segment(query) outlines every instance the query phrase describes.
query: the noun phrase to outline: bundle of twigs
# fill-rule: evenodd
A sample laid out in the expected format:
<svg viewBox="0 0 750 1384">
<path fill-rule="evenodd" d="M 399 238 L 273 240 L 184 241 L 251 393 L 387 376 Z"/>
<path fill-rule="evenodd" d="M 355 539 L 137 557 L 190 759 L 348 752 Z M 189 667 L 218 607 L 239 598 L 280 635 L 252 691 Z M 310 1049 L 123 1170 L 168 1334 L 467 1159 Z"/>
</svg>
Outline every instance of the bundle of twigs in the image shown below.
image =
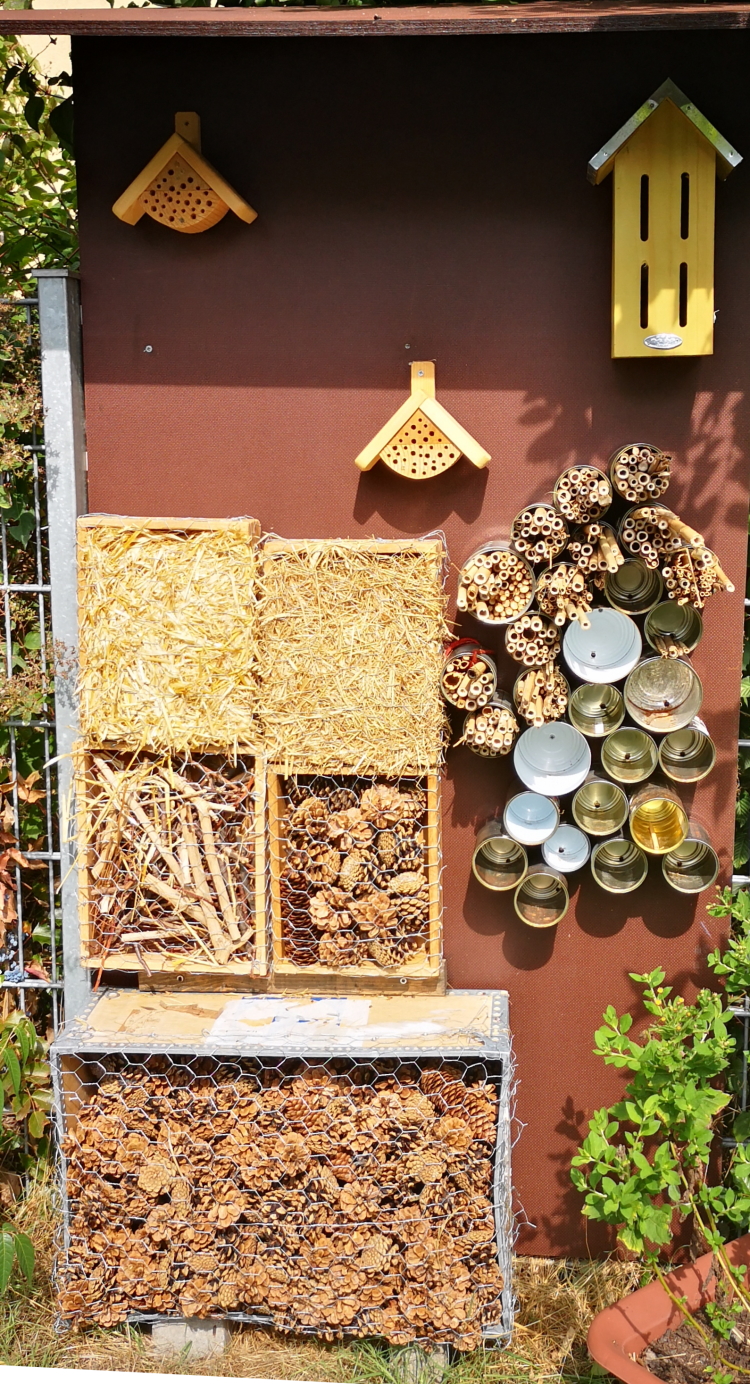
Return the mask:
<svg viewBox="0 0 750 1384">
<path fill-rule="evenodd" d="M 474 614 L 481 620 L 503 622 L 512 619 L 527 609 L 531 601 L 534 587 L 533 578 L 527 563 L 510 550 L 498 548 L 477 553 L 471 557 L 460 571 L 457 601 L 458 610 Z"/>
<path fill-rule="evenodd" d="M 565 678 L 551 659 L 541 667 L 520 676 L 514 690 L 514 700 L 520 714 L 532 727 L 561 719 L 565 716 L 568 704 L 568 686 Z"/>
<path fill-rule="evenodd" d="M 446 657 L 441 680 L 441 687 L 445 698 L 452 706 L 469 711 L 480 709 L 488 703 L 496 690 L 497 670 L 491 655 L 473 642 L 469 648 L 464 643 Z"/>
<path fill-rule="evenodd" d="M 558 631 L 552 623 L 541 614 L 534 612 L 520 617 L 507 627 L 505 635 L 506 650 L 515 661 L 529 667 L 534 668 L 559 655 L 561 645 Z"/>
<path fill-rule="evenodd" d="M 570 467 L 563 472 L 556 483 L 554 491 L 555 504 L 565 518 L 572 522 L 582 523 L 599 518 L 609 509 L 613 498 L 611 485 L 607 476 L 593 466 Z"/>
<path fill-rule="evenodd" d="M 663 567 L 662 572 L 668 596 L 682 605 L 689 604 L 700 610 L 710 596 L 724 590 L 733 592 L 735 587 L 721 567 L 715 554 L 704 546 L 690 549 L 684 548 L 670 555 L 669 562 Z"/>
<path fill-rule="evenodd" d="M 534 563 L 548 562 L 560 555 L 567 545 L 569 532 L 565 519 L 550 504 L 540 503 L 529 507 L 518 514 L 511 525 L 511 540 L 516 549 Z"/>
<path fill-rule="evenodd" d="M 568 548 L 569 554 L 575 565 L 580 571 L 598 580 L 599 575 L 607 572 L 614 573 L 623 565 L 625 559 L 618 545 L 614 529 L 608 523 L 592 522 L 584 525 L 572 535 Z"/>
<path fill-rule="evenodd" d="M 484 757 L 496 757 L 508 754 L 520 729 L 518 722 L 510 707 L 503 702 L 498 701 L 486 706 L 481 712 L 468 714 L 464 721 L 462 736 L 454 744 L 465 745 L 474 752 Z"/>
<path fill-rule="evenodd" d="M 538 579 L 536 596 L 539 608 L 553 620 L 555 624 L 561 626 L 568 620 L 577 620 L 583 629 L 590 628 L 589 614 L 592 607 L 592 594 L 588 587 L 583 573 L 575 566 L 565 563 L 560 563 L 546 571 Z"/>
<path fill-rule="evenodd" d="M 658 499 L 666 490 L 669 485 L 672 456 L 649 444 L 628 444 L 612 456 L 610 471 L 613 485 L 619 495 L 632 503 L 645 499 Z"/>
<path fill-rule="evenodd" d="M 78 755 L 79 857 L 84 869 L 89 928 L 88 955 L 103 966 L 113 953 L 135 956 L 147 972 L 157 958 L 174 958 L 216 966 L 226 965 L 231 957 L 247 962 L 255 959 L 256 923 L 254 903 L 256 820 L 256 787 L 253 760 L 230 763 L 219 756 L 180 761 L 104 751 Z"/>
<path fill-rule="evenodd" d="M 702 548 L 705 542 L 700 534 L 663 505 L 651 506 L 635 507 L 625 515 L 620 526 L 620 538 L 623 544 L 633 556 L 638 556 L 650 568 L 657 569 L 666 555 L 679 551 L 684 546 Z"/>
</svg>

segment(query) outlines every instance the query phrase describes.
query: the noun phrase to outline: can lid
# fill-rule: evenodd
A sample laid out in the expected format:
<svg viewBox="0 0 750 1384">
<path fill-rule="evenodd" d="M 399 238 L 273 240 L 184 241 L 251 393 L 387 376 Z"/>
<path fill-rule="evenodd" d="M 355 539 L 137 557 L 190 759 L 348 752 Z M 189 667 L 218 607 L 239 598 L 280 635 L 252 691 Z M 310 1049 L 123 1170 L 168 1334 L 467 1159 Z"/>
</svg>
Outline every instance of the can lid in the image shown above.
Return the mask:
<svg viewBox="0 0 750 1384">
<path fill-rule="evenodd" d="M 557 722 L 528 729 L 519 737 L 514 750 L 514 765 L 517 775 L 527 787 L 537 792 L 548 794 L 565 794 L 573 791 L 583 782 L 591 766 L 591 750 L 583 735 L 570 724 Z"/>
<path fill-rule="evenodd" d="M 565 873 L 571 873 L 586 864 L 590 853 L 590 843 L 584 832 L 572 825 L 561 824 L 553 834 L 542 846 L 542 854 L 546 863 Z"/>
<path fill-rule="evenodd" d="M 630 617 L 616 610 L 602 607 L 590 611 L 590 628 L 584 629 L 576 622 L 571 623 L 566 631 L 563 642 L 564 657 L 572 672 L 583 680 L 590 682 L 617 682 L 627 676 L 635 666 L 641 654 L 642 642 L 639 629 Z"/>
</svg>

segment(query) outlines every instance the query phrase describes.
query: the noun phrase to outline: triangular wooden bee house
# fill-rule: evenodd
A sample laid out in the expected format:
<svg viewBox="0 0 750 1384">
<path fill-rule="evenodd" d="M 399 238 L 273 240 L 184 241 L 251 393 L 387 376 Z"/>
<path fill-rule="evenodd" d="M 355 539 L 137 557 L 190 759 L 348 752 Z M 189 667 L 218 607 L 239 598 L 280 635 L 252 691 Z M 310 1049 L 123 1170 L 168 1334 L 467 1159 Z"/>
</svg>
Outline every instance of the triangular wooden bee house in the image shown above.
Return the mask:
<svg viewBox="0 0 750 1384">
<path fill-rule="evenodd" d="M 175 117 L 175 132 L 115 203 L 112 209 L 116 216 L 129 224 L 136 224 L 145 213 L 170 229 L 190 234 L 204 231 L 219 222 L 230 209 L 243 221 L 250 223 L 257 217 L 257 212 L 242 199 L 200 153 L 200 117 L 194 112 L 178 112 Z"/>
<path fill-rule="evenodd" d="M 491 457 L 435 398 L 435 370 L 433 362 L 413 362 L 411 368 L 411 395 L 356 459 L 356 465 L 363 471 L 370 470 L 379 459 L 398 474 L 411 479 L 424 479 L 443 473 L 463 455 L 479 468 L 485 467 Z"/>
</svg>

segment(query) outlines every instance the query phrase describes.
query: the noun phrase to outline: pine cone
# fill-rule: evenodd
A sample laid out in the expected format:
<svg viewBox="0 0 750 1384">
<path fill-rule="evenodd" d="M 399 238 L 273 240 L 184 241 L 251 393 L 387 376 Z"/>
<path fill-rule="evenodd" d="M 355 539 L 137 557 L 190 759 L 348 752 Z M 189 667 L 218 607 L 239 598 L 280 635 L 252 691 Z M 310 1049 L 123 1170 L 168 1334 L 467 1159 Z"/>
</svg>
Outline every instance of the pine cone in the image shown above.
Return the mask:
<svg viewBox="0 0 750 1384">
<path fill-rule="evenodd" d="M 368 852 L 361 850 L 353 850 L 344 860 L 339 872 L 339 885 L 341 889 L 350 889 L 357 883 L 365 882 L 371 878 L 372 872 L 372 858 Z"/>
<path fill-rule="evenodd" d="M 383 829 L 395 824 L 402 818 L 401 794 L 397 788 L 384 784 L 379 784 L 366 789 L 362 795 L 360 805 L 363 815 L 378 828 Z"/>
<path fill-rule="evenodd" d="M 393 831 L 386 830 L 379 833 L 377 844 L 377 850 L 378 858 L 382 867 L 386 869 L 392 869 L 396 862 L 398 853 L 398 839 L 396 835 Z"/>
<path fill-rule="evenodd" d="M 390 881 L 389 892 L 393 894 L 404 895 L 415 895 L 427 884 L 423 871 L 412 871 L 398 874 Z"/>
<path fill-rule="evenodd" d="M 322 799 L 315 797 L 307 797 L 295 810 L 291 817 L 291 829 L 304 829 L 309 830 L 313 823 L 327 820 L 328 812 L 326 804 Z"/>
<path fill-rule="evenodd" d="M 331 813 L 341 813 L 348 809 L 357 807 L 357 794 L 352 788 L 340 788 L 333 791 L 329 796 L 329 809 Z"/>
<path fill-rule="evenodd" d="M 472 1129 L 465 1120 L 457 1116 L 447 1115 L 440 1119 L 435 1126 L 435 1136 L 449 1149 L 455 1152 L 466 1152 L 473 1141 Z"/>
<path fill-rule="evenodd" d="M 307 870 L 307 877 L 311 883 L 334 883 L 338 877 L 341 860 L 340 854 L 335 848 L 322 842 L 309 846 L 309 864 Z"/>
<path fill-rule="evenodd" d="M 405 1161 L 405 1170 L 409 1178 L 422 1183 L 435 1183 L 441 1180 L 445 1172 L 445 1163 L 433 1153 L 426 1151 L 421 1151 L 407 1157 Z"/>
<path fill-rule="evenodd" d="M 155 1197 L 169 1191 L 177 1176 L 176 1168 L 172 1162 L 160 1159 L 152 1159 L 142 1167 L 137 1180 L 138 1187 L 148 1195 Z"/>
</svg>

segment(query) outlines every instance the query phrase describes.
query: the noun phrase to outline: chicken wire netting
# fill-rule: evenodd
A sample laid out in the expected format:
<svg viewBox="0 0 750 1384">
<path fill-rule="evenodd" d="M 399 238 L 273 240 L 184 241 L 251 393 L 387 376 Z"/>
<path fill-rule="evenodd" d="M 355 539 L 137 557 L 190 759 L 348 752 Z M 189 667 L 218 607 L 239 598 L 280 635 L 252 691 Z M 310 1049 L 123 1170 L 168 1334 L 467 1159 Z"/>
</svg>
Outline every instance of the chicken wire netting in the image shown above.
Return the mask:
<svg viewBox="0 0 750 1384">
<path fill-rule="evenodd" d="M 106 1325 L 157 1316 L 232 1317 L 327 1337 L 376 1335 L 394 1344 L 433 1340 L 468 1351 L 488 1336 L 504 1335 L 510 1308 L 507 1188 L 507 1064 L 499 1059 L 330 1058 L 326 1060 L 87 1052 L 58 1057 L 65 1129 L 62 1145 L 65 1231 L 57 1272 L 61 1317 L 69 1323 Z"/>
<path fill-rule="evenodd" d="M 264 766 L 253 757 L 240 755 L 232 761 L 221 755 L 173 756 L 88 749 L 77 754 L 78 844 L 85 907 L 84 946 L 88 962 L 102 967 L 122 965 L 124 955 L 145 972 L 173 962 L 208 970 L 244 962 L 245 969 L 265 970 L 266 950 L 264 895 Z"/>
<path fill-rule="evenodd" d="M 429 778 L 387 779 L 346 775 L 298 775 L 274 778 L 271 784 L 271 859 L 282 957 L 300 967 L 320 965 L 339 970 L 357 966 L 390 971 L 420 961 L 438 967 L 440 946 L 440 861 L 435 788 L 431 790 Z"/>
</svg>

